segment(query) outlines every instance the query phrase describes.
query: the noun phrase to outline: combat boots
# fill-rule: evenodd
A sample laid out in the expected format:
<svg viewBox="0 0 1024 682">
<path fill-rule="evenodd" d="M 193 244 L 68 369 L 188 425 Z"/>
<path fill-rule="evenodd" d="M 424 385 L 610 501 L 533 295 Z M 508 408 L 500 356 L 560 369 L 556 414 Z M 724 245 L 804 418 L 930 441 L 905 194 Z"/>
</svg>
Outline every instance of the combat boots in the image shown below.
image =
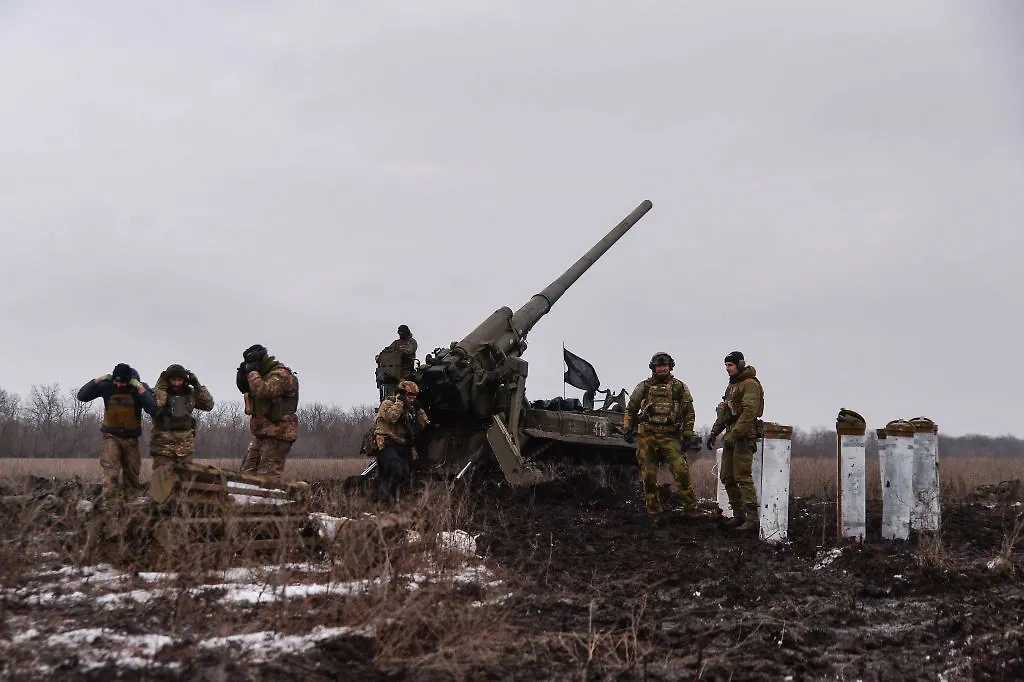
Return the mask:
<svg viewBox="0 0 1024 682">
<path fill-rule="evenodd" d="M 735 529 L 742 532 L 745 531 L 759 530 L 760 526 L 759 519 L 759 509 L 757 504 L 745 504 L 741 507 L 743 510 L 743 522 L 736 525 Z"/>
<path fill-rule="evenodd" d="M 733 517 L 729 518 L 723 517 L 725 516 L 720 517 L 721 527 L 729 529 L 734 528 L 744 523 L 746 519 L 746 511 L 745 506 L 741 504 L 732 505 L 733 513 Z"/>
</svg>

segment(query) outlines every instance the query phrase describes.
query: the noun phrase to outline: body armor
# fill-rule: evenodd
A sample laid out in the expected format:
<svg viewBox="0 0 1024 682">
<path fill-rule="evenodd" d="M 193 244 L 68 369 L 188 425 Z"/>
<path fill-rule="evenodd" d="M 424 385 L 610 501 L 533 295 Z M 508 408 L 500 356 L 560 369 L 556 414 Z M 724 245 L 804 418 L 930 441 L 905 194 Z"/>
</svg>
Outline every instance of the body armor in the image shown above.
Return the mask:
<svg viewBox="0 0 1024 682">
<path fill-rule="evenodd" d="M 104 429 L 114 432 L 136 432 L 142 427 L 138 408 L 131 388 L 115 389 L 107 402 L 104 412 L 103 425 Z"/>
<path fill-rule="evenodd" d="M 194 429 L 195 421 L 191 414 L 194 407 L 192 396 L 186 393 L 169 394 L 166 403 L 154 420 L 154 429 L 166 431 L 184 431 Z"/>
<path fill-rule="evenodd" d="M 679 430 L 677 425 L 682 416 L 679 402 L 673 399 L 673 390 L 677 381 L 671 379 L 665 382 L 648 381 L 638 420 L 641 427 L 641 432 L 666 432 Z"/>
</svg>

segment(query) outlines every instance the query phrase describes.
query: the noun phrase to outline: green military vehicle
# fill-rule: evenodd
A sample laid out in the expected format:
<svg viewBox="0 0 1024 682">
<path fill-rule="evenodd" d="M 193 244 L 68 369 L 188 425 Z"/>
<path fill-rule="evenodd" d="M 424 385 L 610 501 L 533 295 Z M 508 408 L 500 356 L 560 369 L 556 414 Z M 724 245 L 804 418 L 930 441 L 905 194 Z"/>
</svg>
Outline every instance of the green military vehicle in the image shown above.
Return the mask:
<svg viewBox="0 0 1024 682">
<path fill-rule="evenodd" d="M 414 378 L 420 389 L 419 404 L 426 409 L 432 423 L 415 445 L 420 458 L 417 467 L 462 480 L 475 471 L 496 467 L 514 487 L 537 481 L 539 471 L 536 465 L 548 459 L 570 459 L 585 463 L 618 463 L 635 465 L 635 447 L 621 437 L 626 393 L 607 393 L 601 406 L 556 400 L 528 402 L 526 398 L 527 361 L 522 357 L 527 347 L 526 336 L 569 288 L 653 206 L 645 200 L 559 277 L 515 311 L 505 306 L 493 312 L 462 340 L 432 351 L 415 370 Z M 359 476 L 371 477 L 376 465 L 372 464 Z M 378 364 L 378 379 L 383 368 Z"/>
</svg>

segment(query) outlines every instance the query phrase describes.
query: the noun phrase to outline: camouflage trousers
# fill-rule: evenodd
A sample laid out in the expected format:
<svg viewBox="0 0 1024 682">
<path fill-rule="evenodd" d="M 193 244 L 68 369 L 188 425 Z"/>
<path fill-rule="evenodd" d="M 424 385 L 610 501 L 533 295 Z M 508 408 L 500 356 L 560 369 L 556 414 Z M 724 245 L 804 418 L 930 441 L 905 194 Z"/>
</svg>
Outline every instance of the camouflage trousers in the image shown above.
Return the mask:
<svg viewBox="0 0 1024 682">
<path fill-rule="evenodd" d="M 141 458 L 138 437 L 126 437 L 109 434 L 103 434 L 100 450 L 100 462 L 102 473 L 102 498 L 112 500 L 121 497 L 126 500 L 131 500 L 138 496 L 141 487 L 140 482 Z"/>
<path fill-rule="evenodd" d="M 644 434 L 639 437 L 636 450 L 638 463 L 641 471 L 647 511 L 652 514 L 661 513 L 663 509 L 658 492 L 658 474 L 661 462 L 667 462 L 669 466 L 678 489 L 677 493 L 683 508 L 687 510 L 695 510 L 697 506 L 687 459 L 678 434 Z"/>
<path fill-rule="evenodd" d="M 751 505 L 757 505 L 757 498 L 752 476 L 752 469 L 753 459 L 757 446 L 757 441 L 753 438 L 732 439 L 727 437 L 723 447 L 720 478 L 729 498 L 730 505 L 734 511 L 744 504 Z"/>
<path fill-rule="evenodd" d="M 172 431 L 154 430 L 151 435 L 150 444 L 150 453 L 154 469 L 169 465 L 176 461 L 186 463 L 192 460 L 195 450 L 195 434 L 192 429 L 179 431 Z"/>
<path fill-rule="evenodd" d="M 279 479 L 285 466 L 287 455 L 292 446 L 292 442 L 273 438 L 267 438 L 255 437 L 249 444 L 241 469 L 241 473 L 260 475 L 270 478 Z"/>
</svg>

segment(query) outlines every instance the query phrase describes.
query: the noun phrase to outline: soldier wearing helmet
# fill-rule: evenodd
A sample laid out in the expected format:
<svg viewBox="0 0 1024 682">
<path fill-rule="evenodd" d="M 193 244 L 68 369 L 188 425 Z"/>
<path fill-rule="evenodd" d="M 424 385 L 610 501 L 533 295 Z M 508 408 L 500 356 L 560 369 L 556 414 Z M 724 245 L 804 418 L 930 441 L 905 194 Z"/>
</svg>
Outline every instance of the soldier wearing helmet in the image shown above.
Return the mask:
<svg viewBox="0 0 1024 682">
<path fill-rule="evenodd" d="M 287 455 L 298 436 L 297 410 L 299 395 L 299 384 L 294 372 L 271 355 L 263 345 L 255 344 L 245 350 L 236 377 L 236 385 L 243 394 L 246 414 L 251 415 L 250 426 L 253 438 L 248 447 L 241 469 L 243 473 L 260 475 L 275 479 L 280 478 L 286 462 Z"/>
<path fill-rule="evenodd" d="M 426 413 L 417 404 L 419 389 L 417 384 L 407 379 L 399 383 L 395 394 L 381 402 L 376 415 L 375 430 L 378 453 L 376 458 L 380 485 L 377 494 L 378 501 L 397 500 L 399 487 L 409 478 L 415 440 L 429 423 Z"/>
<path fill-rule="evenodd" d="M 692 516 L 697 514 L 697 503 L 694 494 L 685 449 L 693 449 L 695 440 L 694 429 L 695 415 L 692 396 L 686 385 L 671 374 L 676 363 L 668 353 L 660 352 L 652 356 L 649 366 L 653 375 L 638 384 L 630 397 L 624 418 L 623 433 L 628 442 L 634 442 L 637 436 L 637 459 L 641 470 L 647 511 L 651 514 L 661 513 L 663 509 L 658 492 L 657 477 L 660 466 L 663 461 L 668 463 L 678 488 L 677 494 L 685 514 Z"/>
<path fill-rule="evenodd" d="M 717 417 L 705 444 L 709 450 L 713 449 L 718 436 L 725 431 L 720 478 L 729 498 L 730 505 L 734 512 L 733 520 L 724 522 L 740 530 L 754 530 L 760 527 L 758 516 L 758 502 L 752 476 L 753 457 L 756 452 L 758 433 L 758 418 L 763 415 L 764 393 L 754 367 L 747 364 L 741 351 L 733 351 L 724 357 L 725 368 L 729 377 L 729 383 L 717 410 Z"/>
<path fill-rule="evenodd" d="M 376 378 L 381 400 L 392 396 L 395 392 L 399 381 L 412 379 L 415 372 L 416 356 L 418 345 L 408 326 L 403 324 L 397 328 L 398 338 L 383 349 L 375 358 L 377 365 Z"/>
<path fill-rule="evenodd" d="M 195 420 L 192 415 L 193 410 L 211 411 L 215 404 L 208 389 L 200 383 L 196 375 L 179 364 L 171 364 L 160 374 L 153 391 L 157 410 L 153 417 L 153 429 L 150 441 L 150 451 L 154 469 L 170 464 L 175 461 L 189 462 L 195 451 Z"/>
</svg>

